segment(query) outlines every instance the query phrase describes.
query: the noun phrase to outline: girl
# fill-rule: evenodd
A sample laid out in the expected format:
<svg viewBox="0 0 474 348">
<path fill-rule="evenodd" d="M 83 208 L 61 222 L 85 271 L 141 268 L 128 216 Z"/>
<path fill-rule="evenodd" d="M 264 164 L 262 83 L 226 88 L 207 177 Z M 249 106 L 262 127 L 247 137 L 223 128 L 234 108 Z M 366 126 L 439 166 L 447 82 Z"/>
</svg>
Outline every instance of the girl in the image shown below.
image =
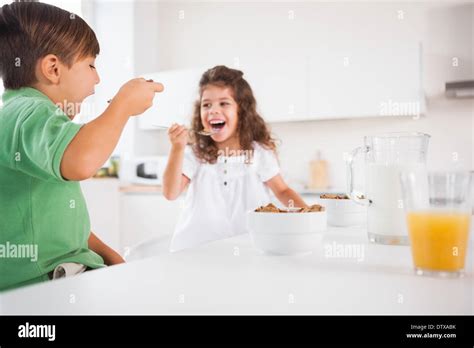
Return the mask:
<svg viewBox="0 0 474 348">
<path fill-rule="evenodd" d="M 168 161 L 163 180 L 163 194 L 169 200 L 174 200 L 188 187 L 184 209 L 173 236 L 170 249 L 174 251 L 195 246 L 213 240 L 229 237 L 246 232 L 246 212 L 271 202 L 269 188 L 283 205 L 287 205 L 289 201 L 293 201 L 295 206 L 306 207 L 305 202 L 282 180 L 276 155 L 276 145 L 265 122 L 256 110 L 256 102 L 251 88 L 240 71 L 222 66 L 217 66 L 206 71 L 201 78 L 199 85 L 200 100 L 196 102 L 190 132 L 183 126 L 174 124 L 168 131 L 171 147 Z M 199 134 L 202 130 L 212 132 L 211 136 Z"/>
</svg>

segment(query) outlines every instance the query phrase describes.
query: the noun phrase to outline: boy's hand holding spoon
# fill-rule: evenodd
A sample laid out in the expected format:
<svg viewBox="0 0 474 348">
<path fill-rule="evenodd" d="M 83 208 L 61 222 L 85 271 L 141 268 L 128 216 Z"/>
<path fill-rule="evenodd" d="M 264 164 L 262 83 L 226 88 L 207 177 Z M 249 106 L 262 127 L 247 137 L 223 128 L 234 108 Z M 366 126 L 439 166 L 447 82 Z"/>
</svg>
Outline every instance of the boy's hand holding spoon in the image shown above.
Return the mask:
<svg viewBox="0 0 474 348">
<path fill-rule="evenodd" d="M 146 80 L 143 78 L 137 78 L 129 81 L 123 85 L 113 99 L 108 101 L 111 105 L 117 105 L 119 109 L 127 115 L 134 116 L 141 114 L 152 106 L 155 93 L 161 92 L 164 90 L 164 86 L 160 83 L 155 82 L 152 80 Z"/>
</svg>

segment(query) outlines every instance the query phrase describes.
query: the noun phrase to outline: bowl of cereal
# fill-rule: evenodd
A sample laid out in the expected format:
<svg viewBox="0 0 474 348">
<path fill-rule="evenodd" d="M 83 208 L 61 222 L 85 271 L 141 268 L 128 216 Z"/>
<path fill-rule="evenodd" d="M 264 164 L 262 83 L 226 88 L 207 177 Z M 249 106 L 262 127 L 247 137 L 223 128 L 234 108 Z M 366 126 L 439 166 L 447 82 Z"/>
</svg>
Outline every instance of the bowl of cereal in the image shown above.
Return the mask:
<svg viewBox="0 0 474 348">
<path fill-rule="evenodd" d="M 319 201 L 327 208 L 327 217 L 328 225 L 332 226 L 343 227 L 362 225 L 366 222 L 367 211 L 367 207 L 359 204 L 350 199 L 346 194 L 322 194 Z"/>
<path fill-rule="evenodd" d="M 309 207 L 301 208 L 287 208 L 281 209 L 272 204 L 268 204 L 249 212 L 247 216 L 247 226 L 255 247 L 259 250 L 267 254 L 288 255 L 308 253 L 314 250 L 327 226 L 327 220 L 325 208 L 320 205 L 313 205 Z"/>
</svg>

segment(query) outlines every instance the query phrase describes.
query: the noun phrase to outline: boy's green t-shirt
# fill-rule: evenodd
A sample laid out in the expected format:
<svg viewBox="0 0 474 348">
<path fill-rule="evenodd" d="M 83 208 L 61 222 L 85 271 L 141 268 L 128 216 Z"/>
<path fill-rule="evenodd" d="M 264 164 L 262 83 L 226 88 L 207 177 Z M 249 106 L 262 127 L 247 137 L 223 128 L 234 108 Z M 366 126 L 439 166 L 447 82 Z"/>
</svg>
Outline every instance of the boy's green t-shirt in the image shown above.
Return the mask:
<svg viewBox="0 0 474 348">
<path fill-rule="evenodd" d="M 90 233 L 90 222 L 85 200 L 82 194 L 79 182 L 65 180 L 60 174 L 60 165 L 63 154 L 68 145 L 82 126 L 74 123 L 46 96 L 34 88 L 22 88 L 17 90 L 6 90 L 2 97 L 3 105 L 0 109 L 0 291 L 49 279 L 48 274 L 58 265 L 65 262 L 74 262 L 83 264 L 91 268 L 104 267 L 104 261 L 100 256 L 88 248 L 88 240 Z"/>
</svg>

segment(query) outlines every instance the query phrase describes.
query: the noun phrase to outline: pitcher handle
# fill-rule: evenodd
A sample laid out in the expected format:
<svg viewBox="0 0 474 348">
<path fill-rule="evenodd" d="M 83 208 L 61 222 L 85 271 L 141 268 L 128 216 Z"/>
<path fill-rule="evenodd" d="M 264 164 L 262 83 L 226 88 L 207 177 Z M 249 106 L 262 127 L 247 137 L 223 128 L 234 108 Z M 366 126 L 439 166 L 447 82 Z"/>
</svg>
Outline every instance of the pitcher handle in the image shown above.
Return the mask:
<svg viewBox="0 0 474 348">
<path fill-rule="evenodd" d="M 369 151 L 369 146 L 361 146 L 354 149 L 349 155 L 347 161 L 347 194 L 352 200 L 361 205 L 367 206 L 371 203 L 369 199 L 367 199 L 365 193 L 356 193 L 354 190 L 354 160 L 360 155 Z"/>
</svg>

